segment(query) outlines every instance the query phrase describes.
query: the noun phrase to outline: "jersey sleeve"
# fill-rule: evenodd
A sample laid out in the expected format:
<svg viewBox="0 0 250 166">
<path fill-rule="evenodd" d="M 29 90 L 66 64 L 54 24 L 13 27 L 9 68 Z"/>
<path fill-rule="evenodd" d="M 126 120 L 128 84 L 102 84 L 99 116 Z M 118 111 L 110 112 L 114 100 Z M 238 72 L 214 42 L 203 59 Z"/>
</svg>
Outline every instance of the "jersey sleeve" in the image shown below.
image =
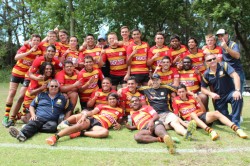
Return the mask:
<svg viewBox="0 0 250 166">
<path fill-rule="evenodd" d="M 17 54 L 26 53 L 28 48 L 27 49 L 26 45 L 22 46 L 17 52 Z"/>
<path fill-rule="evenodd" d="M 174 98 L 173 101 L 172 105 L 173 109 L 173 113 L 177 115 L 178 117 L 179 113 L 179 109 L 178 106 L 176 102 L 176 98 Z"/>
<path fill-rule="evenodd" d="M 55 78 L 60 84 L 61 85 L 63 86 L 65 82 L 64 76 L 62 72 L 58 72 L 55 77 Z"/>
</svg>

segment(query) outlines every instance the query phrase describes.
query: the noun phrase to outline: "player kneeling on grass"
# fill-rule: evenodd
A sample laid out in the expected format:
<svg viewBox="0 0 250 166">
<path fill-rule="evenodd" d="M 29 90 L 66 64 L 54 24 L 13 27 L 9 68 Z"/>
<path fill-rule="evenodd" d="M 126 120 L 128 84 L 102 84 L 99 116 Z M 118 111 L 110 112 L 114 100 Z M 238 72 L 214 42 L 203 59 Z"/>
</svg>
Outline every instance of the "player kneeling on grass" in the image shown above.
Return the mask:
<svg viewBox="0 0 250 166">
<path fill-rule="evenodd" d="M 204 130 L 210 134 L 213 141 L 217 139 L 219 136 L 216 131 L 215 132 L 212 128 L 208 127 L 208 125 L 217 120 L 218 120 L 222 123 L 228 126 L 237 133 L 238 136 L 242 138 L 246 138 L 248 137 L 244 131 L 236 126 L 236 125 L 225 116 L 218 111 L 208 112 L 206 112 L 205 108 L 200 99 L 197 95 L 192 96 L 188 96 L 187 93 L 187 89 L 185 85 L 182 84 L 178 86 L 177 91 L 178 96 L 174 99 L 173 104 L 174 112 L 175 114 L 179 114 L 184 120 L 190 121 L 191 119 L 195 120 L 195 121 L 199 127 L 203 128 Z"/>
<path fill-rule="evenodd" d="M 119 130 L 122 126 L 116 121 L 119 119 L 123 116 L 123 112 L 122 108 L 118 107 L 118 95 L 115 93 L 111 93 L 107 96 L 108 104 L 109 105 L 99 105 L 95 107 L 92 111 L 82 111 L 82 113 L 70 116 L 67 120 L 63 121 L 58 125 L 58 129 L 62 130 L 58 133 L 46 139 L 47 144 L 52 145 L 54 145 L 58 140 L 60 138 L 69 134 L 70 138 L 75 138 L 81 136 L 86 136 L 96 138 L 104 138 L 108 136 L 108 130 L 112 125 L 115 130 Z"/>
<path fill-rule="evenodd" d="M 9 129 L 9 131 L 10 135 L 16 138 L 20 141 L 25 141 L 26 139 L 31 137 L 38 132 L 53 133 L 57 132 L 57 123 L 60 115 L 62 114 L 66 114 L 65 118 L 66 117 L 69 116 L 72 106 L 69 100 L 65 98 L 63 94 L 59 92 L 59 82 L 56 80 L 51 80 L 48 85 L 48 90 L 49 91 L 40 93 L 32 102 L 29 108 L 31 116 L 30 120 L 29 121 L 20 131 L 14 127 L 12 125 Z"/>
<path fill-rule="evenodd" d="M 130 101 L 133 110 L 130 113 L 132 119 L 133 125 L 126 123 L 126 127 L 131 130 L 136 130 L 136 129 L 140 130 L 136 135 L 135 133 L 134 139 L 139 143 L 145 143 L 160 142 L 164 142 L 167 146 L 169 149 L 169 153 L 171 154 L 175 154 L 174 143 L 171 138 L 166 131 L 164 126 L 161 121 L 157 120 L 159 119 L 159 115 L 157 113 L 151 106 L 147 105 L 142 106 L 138 97 L 134 96 L 133 96 Z"/>
</svg>

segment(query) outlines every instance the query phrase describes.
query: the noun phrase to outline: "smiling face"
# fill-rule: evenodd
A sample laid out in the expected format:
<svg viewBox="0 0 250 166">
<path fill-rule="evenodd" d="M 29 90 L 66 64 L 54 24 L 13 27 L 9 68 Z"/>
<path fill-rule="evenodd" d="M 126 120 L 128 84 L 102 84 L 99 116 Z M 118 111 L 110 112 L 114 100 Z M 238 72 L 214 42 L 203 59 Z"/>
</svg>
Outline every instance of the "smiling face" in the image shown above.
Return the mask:
<svg viewBox="0 0 250 166">
<path fill-rule="evenodd" d="M 152 88 L 157 89 L 159 88 L 161 83 L 161 79 L 157 78 L 152 78 Z"/>
<path fill-rule="evenodd" d="M 108 37 L 108 42 L 110 46 L 115 46 L 118 45 L 114 42 L 117 41 L 117 36 L 114 34 L 109 34 Z"/>
<path fill-rule="evenodd" d="M 85 61 L 84 66 L 85 64 L 85 70 L 90 71 L 94 70 L 93 69 L 94 61 L 90 58 L 85 58 L 84 63 Z"/>
<path fill-rule="evenodd" d="M 47 47 L 46 53 L 46 57 L 47 59 L 51 59 L 55 56 L 56 52 L 56 50 L 52 47 L 48 46 L 50 47 Z"/>
<path fill-rule="evenodd" d="M 91 47 L 95 45 L 95 41 L 93 36 L 87 36 L 86 39 L 87 46 Z"/>
<path fill-rule="evenodd" d="M 209 55 L 208 54 L 205 58 L 206 65 L 209 67 L 216 67 L 217 65 L 217 59 L 215 55 L 213 54 Z"/>
<path fill-rule="evenodd" d="M 116 99 L 115 97 L 110 95 L 108 98 L 108 102 L 109 106 L 114 107 L 116 107 L 118 103 L 117 97 Z"/>
<path fill-rule="evenodd" d="M 155 38 L 155 42 L 158 47 L 159 47 L 163 46 L 164 42 L 164 36 L 162 35 L 156 35 Z"/>
<path fill-rule="evenodd" d="M 215 36 L 211 35 L 212 36 L 209 35 L 207 36 L 206 37 L 206 45 L 210 48 L 214 47 L 216 45 L 216 41 Z"/>
<path fill-rule="evenodd" d="M 31 47 L 36 46 L 38 46 L 41 40 L 39 37 L 33 37 L 31 40 Z"/>
<path fill-rule="evenodd" d="M 197 48 L 197 45 L 195 41 L 193 40 L 195 39 L 190 39 L 188 42 L 188 47 L 191 49 L 193 49 Z"/>
<path fill-rule="evenodd" d="M 191 59 L 185 59 L 184 57 L 183 62 L 183 68 L 184 70 L 188 70 L 192 69 L 192 63 Z"/>
<path fill-rule="evenodd" d="M 69 63 L 65 63 L 64 68 L 64 72 L 65 70 L 66 75 L 71 76 L 72 76 L 74 72 L 74 68 L 73 64 Z"/>
<path fill-rule="evenodd" d="M 122 28 L 121 31 L 121 35 L 123 39 L 128 39 L 130 34 L 129 29 L 127 28 Z"/>
<path fill-rule="evenodd" d="M 53 80 L 52 80 L 49 85 L 49 93 L 52 95 L 54 95 L 58 93 L 59 91 L 59 86 L 57 81 Z"/>
<path fill-rule="evenodd" d="M 162 69 L 167 70 L 170 68 L 171 64 L 170 60 L 168 59 L 163 59 L 161 63 Z"/>
<path fill-rule="evenodd" d="M 130 101 L 130 104 L 134 111 L 139 110 L 141 108 L 141 104 L 139 98 L 137 97 L 132 97 Z"/>
<path fill-rule="evenodd" d="M 48 35 L 48 39 L 49 43 L 53 44 L 54 43 L 56 42 L 57 38 L 56 33 L 52 32 L 51 31 Z"/>
<path fill-rule="evenodd" d="M 46 77 L 51 77 L 52 75 L 52 66 L 50 65 L 46 65 L 45 69 L 44 74 Z"/>
<path fill-rule="evenodd" d="M 136 91 L 137 84 L 135 80 L 128 80 L 127 83 L 128 90 L 133 93 Z"/>
<path fill-rule="evenodd" d="M 181 44 L 179 40 L 175 38 L 173 38 L 170 42 L 171 49 L 172 48 L 175 50 L 179 49 L 181 46 Z"/>
<path fill-rule="evenodd" d="M 132 37 L 135 43 L 136 42 L 140 42 L 141 40 L 141 33 L 138 31 L 133 31 L 132 33 Z"/>
<path fill-rule="evenodd" d="M 103 79 L 102 84 L 102 90 L 105 92 L 109 92 L 111 89 L 112 84 L 111 83 L 109 79 Z"/>
<path fill-rule="evenodd" d="M 61 43 L 67 43 L 68 35 L 66 33 L 62 32 L 59 31 L 59 39 Z"/>
<path fill-rule="evenodd" d="M 77 38 L 75 37 L 71 37 L 69 43 L 70 47 L 76 48 L 76 47 L 78 43 Z"/>
</svg>

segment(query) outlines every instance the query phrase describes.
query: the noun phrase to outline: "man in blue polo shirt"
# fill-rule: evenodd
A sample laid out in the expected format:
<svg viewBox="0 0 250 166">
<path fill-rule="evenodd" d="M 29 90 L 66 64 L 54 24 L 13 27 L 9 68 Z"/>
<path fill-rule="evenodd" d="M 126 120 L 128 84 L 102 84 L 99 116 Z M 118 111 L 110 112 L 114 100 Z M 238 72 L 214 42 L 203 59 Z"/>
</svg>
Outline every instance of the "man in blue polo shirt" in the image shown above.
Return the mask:
<svg viewBox="0 0 250 166">
<path fill-rule="evenodd" d="M 51 80 L 48 85 L 48 90 L 49 91 L 40 93 L 32 102 L 29 109 L 30 111 L 31 117 L 29 122 L 20 130 L 19 130 L 14 127 L 13 126 L 9 128 L 9 131 L 10 135 L 16 138 L 20 141 L 22 142 L 31 137 L 38 132 L 53 133 L 57 132 L 57 123 L 60 115 L 62 114 L 66 114 L 66 117 L 69 116 L 72 106 L 69 100 L 65 98 L 63 94 L 59 92 L 59 88 L 60 84 L 57 80 Z"/>
<path fill-rule="evenodd" d="M 214 101 L 216 111 L 217 110 L 227 117 L 234 123 L 239 127 L 240 127 L 240 115 L 241 113 L 243 100 L 241 95 L 240 88 L 240 79 L 238 75 L 232 67 L 226 62 L 224 62 L 218 63 L 216 59 L 215 55 L 211 54 L 205 57 L 205 61 L 208 67 L 203 76 L 201 84 L 201 89 L 202 93 L 209 95 Z M 232 106 L 232 112 L 229 116 L 228 106 L 227 105 L 229 102 Z M 210 86 L 211 91 L 210 91 L 206 88 Z"/>
<path fill-rule="evenodd" d="M 240 52 L 238 44 L 233 41 L 229 40 L 229 34 L 224 30 L 226 29 L 219 29 L 216 34 L 220 43 L 221 48 L 222 46 L 223 52 L 223 60 L 228 63 L 228 64 L 234 68 L 235 72 L 239 75 L 240 79 L 241 86 L 240 88 L 241 94 L 243 91 L 244 78 L 245 79 L 243 68 L 240 59 Z"/>
</svg>

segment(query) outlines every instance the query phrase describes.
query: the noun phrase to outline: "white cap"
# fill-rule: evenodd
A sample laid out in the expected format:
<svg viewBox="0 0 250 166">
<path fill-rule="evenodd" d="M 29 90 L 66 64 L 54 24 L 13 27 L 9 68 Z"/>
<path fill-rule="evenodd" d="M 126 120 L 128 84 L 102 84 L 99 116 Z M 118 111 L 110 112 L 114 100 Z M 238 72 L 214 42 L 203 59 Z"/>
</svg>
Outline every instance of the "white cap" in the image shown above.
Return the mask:
<svg viewBox="0 0 250 166">
<path fill-rule="evenodd" d="M 227 33 L 226 32 L 225 29 L 219 29 L 216 33 L 216 35 L 221 35 L 219 34 L 223 35 Z"/>
</svg>

